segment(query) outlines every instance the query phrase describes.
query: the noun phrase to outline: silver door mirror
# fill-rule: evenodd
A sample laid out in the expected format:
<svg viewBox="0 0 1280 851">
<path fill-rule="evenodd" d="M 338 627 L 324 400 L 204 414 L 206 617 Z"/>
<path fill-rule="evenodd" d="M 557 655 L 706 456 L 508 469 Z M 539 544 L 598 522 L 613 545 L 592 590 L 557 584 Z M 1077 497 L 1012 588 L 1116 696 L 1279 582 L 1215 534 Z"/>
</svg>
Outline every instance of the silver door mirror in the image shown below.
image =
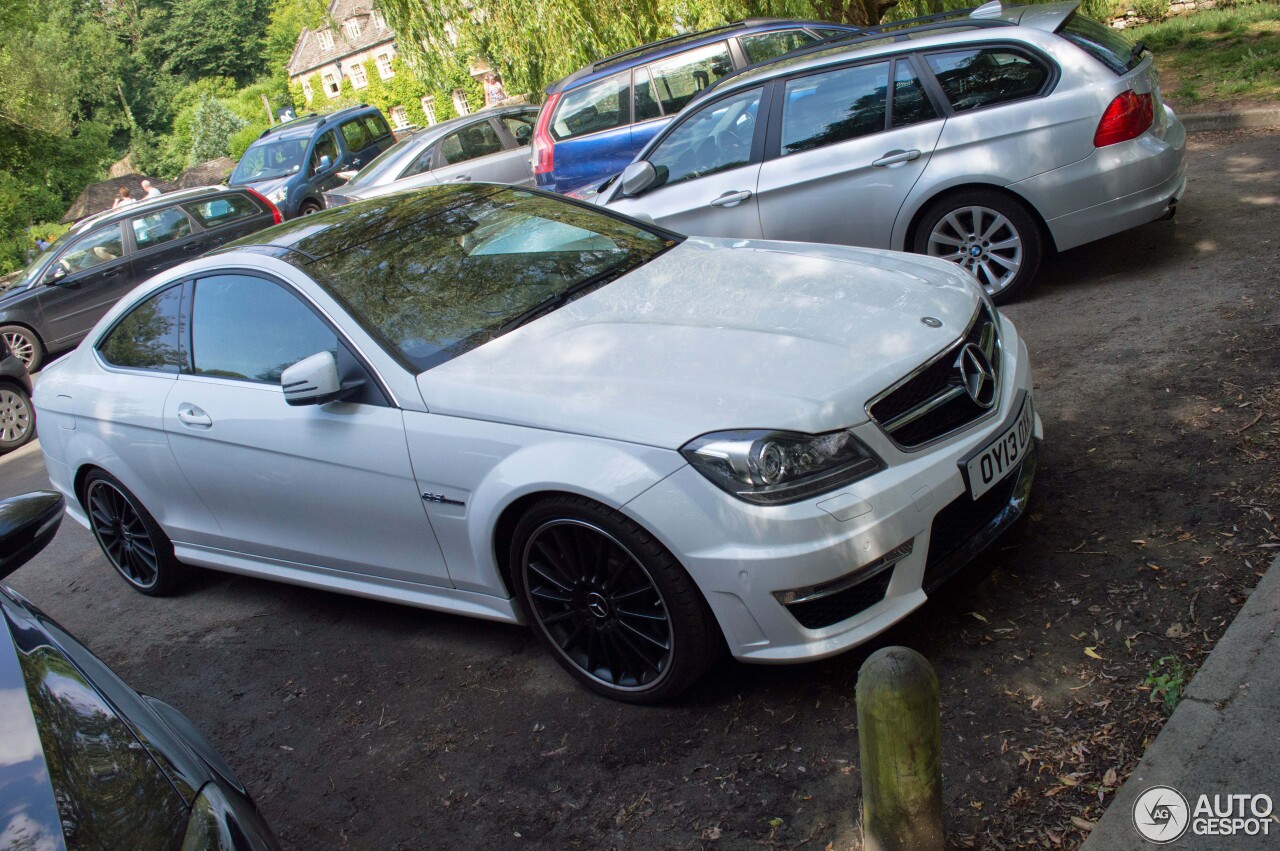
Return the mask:
<svg viewBox="0 0 1280 851">
<path fill-rule="evenodd" d="M 654 166 L 646 161 L 640 161 L 629 164 L 621 175 L 621 192 L 626 197 L 636 196 L 655 183 L 657 175 Z"/>
<path fill-rule="evenodd" d="M 359 387 L 360 381 L 343 385 L 338 372 L 333 352 L 325 351 L 308 357 L 284 370 L 281 375 L 281 385 L 287 404 L 293 406 L 318 405 L 341 399 L 350 395 Z"/>
</svg>

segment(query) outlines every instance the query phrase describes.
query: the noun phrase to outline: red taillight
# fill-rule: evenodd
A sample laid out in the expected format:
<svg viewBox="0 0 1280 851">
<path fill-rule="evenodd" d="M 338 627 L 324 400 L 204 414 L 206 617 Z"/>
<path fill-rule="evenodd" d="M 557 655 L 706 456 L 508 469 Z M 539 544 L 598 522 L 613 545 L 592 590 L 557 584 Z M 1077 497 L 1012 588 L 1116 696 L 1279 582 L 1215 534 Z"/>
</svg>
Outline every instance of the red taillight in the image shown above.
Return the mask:
<svg viewBox="0 0 1280 851">
<path fill-rule="evenodd" d="M 1108 106 L 1098 125 L 1094 138 L 1094 147 L 1101 147 L 1134 139 L 1151 127 L 1154 117 L 1154 103 L 1152 93 L 1139 94 L 1129 90 L 1116 97 Z"/>
<path fill-rule="evenodd" d="M 538 175 L 551 173 L 554 167 L 554 141 L 549 132 L 552 117 L 561 95 L 557 93 L 549 96 L 539 113 L 537 122 L 532 141 L 534 173 Z"/>
<path fill-rule="evenodd" d="M 265 204 L 273 215 L 273 224 L 281 224 L 283 220 L 282 214 L 276 205 L 268 198 L 259 192 L 251 188 L 246 188 L 246 191 Z"/>
</svg>

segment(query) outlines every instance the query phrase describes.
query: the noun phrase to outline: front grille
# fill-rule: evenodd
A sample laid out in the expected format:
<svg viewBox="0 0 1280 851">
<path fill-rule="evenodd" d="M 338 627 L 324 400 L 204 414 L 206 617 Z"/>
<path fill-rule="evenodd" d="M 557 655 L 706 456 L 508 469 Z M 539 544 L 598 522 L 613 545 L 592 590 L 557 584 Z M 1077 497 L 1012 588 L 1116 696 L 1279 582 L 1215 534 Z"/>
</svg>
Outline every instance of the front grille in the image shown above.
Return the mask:
<svg viewBox="0 0 1280 851">
<path fill-rule="evenodd" d="M 906 450 L 916 449 L 946 436 L 974 422 L 995 409 L 993 404 L 985 406 L 976 401 L 966 389 L 961 367 L 961 359 L 966 346 L 972 344 L 982 351 L 991 369 L 994 383 L 980 399 L 998 401 L 1001 378 L 1000 345 L 997 320 L 989 307 L 983 302 L 962 338 L 874 400 L 868 406 L 868 413 L 897 446 Z"/>
<path fill-rule="evenodd" d="M 811 629 L 819 629 L 850 618 L 882 600 L 893 574 L 892 565 L 884 569 L 874 576 L 838 593 L 812 600 L 789 604 L 786 608 L 802 626 Z"/>
</svg>

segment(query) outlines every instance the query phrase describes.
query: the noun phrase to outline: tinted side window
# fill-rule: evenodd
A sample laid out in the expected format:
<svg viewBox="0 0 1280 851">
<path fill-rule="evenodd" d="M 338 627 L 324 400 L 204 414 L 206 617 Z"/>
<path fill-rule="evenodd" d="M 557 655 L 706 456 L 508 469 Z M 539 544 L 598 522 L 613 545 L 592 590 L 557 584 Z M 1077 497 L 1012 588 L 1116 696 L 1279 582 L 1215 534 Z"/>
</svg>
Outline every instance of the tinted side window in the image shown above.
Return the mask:
<svg viewBox="0 0 1280 851">
<path fill-rule="evenodd" d="M 366 127 L 360 119 L 352 119 L 340 125 L 348 151 L 355 153 L 361 151 L 370 145 L 372 140 Z"/>
<path fill-rule="evenodd" d="M 1101 62 L 1118 75 L 1123 75 L 1141 63 L 1141 52 L 1135 52 L 1132 45 L 1117 31 L 1077 12 L 1071 15 L 1057 33 Z"/>
<path fill-rule="evenodd" d="M 630 73 L 609 78 L 568 93 L 564 95 L 551 126 L 551 133 L 556 140 L 563 140 L 621 126 L 629 123 L 628 107 L 630 80 Z"/>
<path fill-rule="evenodd" d="M 173 207 L 154 212 L 131 220 L 131 226 L 134 234 L 135 244 L 139 251 L 187 236 L 191 233 L 191 222 L 180 208 Z"/>
<path fill-rule="evenodd" d="M 128 313 L 97 347 L 101 357 L 109 364 L 120 367 L 177 373 L 180 367 L 179 342 L 179 328 L 182 285 L 168 288 L 144 301 Z"/>
<path fill-rule="evenodd" d="M 673 115 L 681 109 L 699 92 L 734 69 L 726 43 L 721 42 L 696 49 L 664 61 L 655 63 L 649 66 L 654 89 L 654 95 L 661 105 L 664 114 Z"/>
<path fill-rule="evenodd" d="M 501 120 L 505 128 L 511 135 L 519 146 L 525 146 L 530 144 L 534 128 L 534 113 L 502 116 Z"/>
<path fill-rule="evenodd" d="M 928 97 L 909 62 L 904 59 L 896 61 L 892 115 L 892 127 L 901 127 L 934 119 L 939 117 L 937 111 Z"/>
<path fill-rule="evenodd" d="M 360 119 L 364 126 L 371 140 L 375 141 L 391 134 L 391 130 L 385 118 L 380 113 L 363 115 Z"/>
<path fill-rule="evenodd" d="M 247 197 L 237 194 L 230 194 L 209 200 L 185 204 L 183 208 L 190 214 L 205 228 L 212 228 L 227 223 L 251 217 L 265 211 L 259 208 Z"/>
<path fill-rule="evenodd" d="M 785 88 L 782 128 L 782 151 L 784 155 L 809 150 L 879 132 L 885 128 L 888 75 L 888 62 L 841 69 L 788 81 Z"/>
<path fill-rule="evenodd" d="M 270 383 L 277 383 L 283 370 L 309 356 L 322 351 L 337 352 L 337 337 L 298 297 L 281 286 L 261 278 L 239 275 L 225 275 L 196 281 L 192 315 L 192 367 L 195 374 Z"/>
<path fill-rule="evenodd" d="M 739 37 L 739 42 L 750 63 L 763 62 L 815 41 L 816 37 L 802 30 L 794 29 L 743 36 Z"/>
<path fill-rule="evenodd" d="M 487 121 L 482 121 L 462 129 L 444 138 L 440 144 L 441 154 L 447 163 L 455 164 L 496 153 L 502 151 L 502 144 L 495 130 Z"/>
<path fill-rule="evenodd" d="M 339 157 L 336 139 L 334 131 L 327 131 L 317 142 L 312 152 L 310 169 L 313 174 L 320 170 L 321 156 L 328 156 L 331 164 L 337 163 Z"/>
<path fill-rule="evenodd" d="M 433 146 L 428 145 L 410 164 L 399 176 L 397 179 L 401 179 L 416 175 L 429 170 L 432 168 L 432 156 Z"/>
<path fill-rule="evenodd" d="M 958 112 L 1004 103 L 1036 95 L 1043 87 L 1049 75 L 1045 67 L 1023 54 L 999 47 L 928 54 L 925 58 L 945 92 L 953 108 Z"/>
<path fill-rule="evenodd" d="M 658 174 L 658 185 L 672 184 L 716 173 L 748 164 L 762 89 L 753 89 L 707 105 L 677 127 L 648 157 Z"/>
<path fill-rule="evenodd" d="M 638 123 L 660 117 L 662 112 L 654 93 L 651 77 L 647 68 L 640 68 L 635 70 L 634 79 L 634 121 Z"/>
<path fill-rule="evenodd" d="M 67 250 L 56 263 L 70 273 L 75 273 L 121 257 L 123 253 L 123 246 L 121 228 L 119 224 L 113 224 L 83 238 Z"/>
</svg>

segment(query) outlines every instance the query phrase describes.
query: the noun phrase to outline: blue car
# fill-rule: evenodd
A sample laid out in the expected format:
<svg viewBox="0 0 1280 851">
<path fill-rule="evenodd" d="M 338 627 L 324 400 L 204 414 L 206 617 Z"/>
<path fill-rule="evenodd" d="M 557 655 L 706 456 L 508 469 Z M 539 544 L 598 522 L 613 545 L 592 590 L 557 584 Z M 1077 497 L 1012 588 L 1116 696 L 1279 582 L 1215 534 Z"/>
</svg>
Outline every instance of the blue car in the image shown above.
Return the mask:
<svg viewBox="0 0 1280 851">
<path fill-rule="evenodd" d="M 857 34 L 859 28 L 837 24 L 771 19 L 751 19 L 700 32 L 684 34 L 628 50 L 595 62 L 550 86 L 534 132 L 532 157 L 537 186 L 565 194 L 620 171 L 698 92 L 730 73 L 824 39 Z"/>
<path fill-rule="evenodd" d="M 267 129 L 245 152 L 228 181 L 229 185 L 250 187 L 275 203 L 286 220 L 316 212 L 324 208 L 323 193 L 345 182 L 340 172 L 359 169 L 396 142 L 383 114 L 375 107 L 362 104 L 325 115 L 313 114 Z"/>
</svg>

